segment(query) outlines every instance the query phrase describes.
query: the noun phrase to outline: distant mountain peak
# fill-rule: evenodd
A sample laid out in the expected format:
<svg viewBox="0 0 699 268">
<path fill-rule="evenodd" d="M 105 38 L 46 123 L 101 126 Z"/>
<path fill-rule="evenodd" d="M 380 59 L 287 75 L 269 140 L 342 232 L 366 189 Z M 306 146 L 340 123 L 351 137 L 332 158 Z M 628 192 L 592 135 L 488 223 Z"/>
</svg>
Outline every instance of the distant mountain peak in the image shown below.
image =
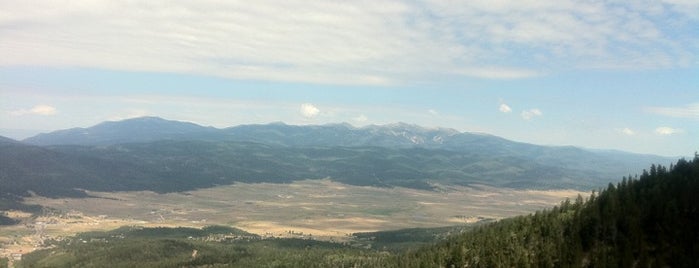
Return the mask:
<svg viewBox="0 0 699 268">
<path fill-rule="evenodd" d="M 358 128 L 346 122 L 342 122 L 340 123 L 333 123 L 325 124 L 322 126 L 339 127 L 343 127 L 349 129 L 356 129 Z"/>
<path fill-rule="evenodd" d="M 416 129 L 423 130 L 427 129 L 427 128 L 414 124 L 403 122 L 395 122 L 397 123 L 392 123 L 381 125 L 371 125 L 373 126 L 387 128 L 392 128 L 411 129 Z"/>
<path fill-rule="evenodd" d="M 65 144 L 88 145 L 97 145 L 121 143 L 126 142 L 144 142 L 167 139 L 175 139 L 181 137 L 190 136 L 215 130 L 214 128 L 201 126 L 194 123 L 170 120 L 152 116 L 147 116 L 115 121 L 107 121 L 88 128 L 76 128 L 45 133 L 25 139 L 24 142 L 37 145 L 52 145 Z"/>
<path fill-rule="evenodd" d="M 437 132 L 441 135 L 448 136 L 456 135 L 457 134 L 461 134 L 461 132 L 455 129 L 450 128 L 432 127 L 424 127 L 419 125 L 402 122 L 393 123 L 382 125 L 371 125 L 364 128 L 370 129 L 381 130 L 403 131 L 415 133 L 433 133 Z"/>
<path fill-rule="evenodd" d="M 138 117 L 123 119 L 124 120 L 106 121 L 92 127 L 97 127 L 102 125 L 125 124 L 183 124 L 198 125 L 194 123 L 184 121 L 170 120 L 155 116 L 144 116 L 142 117 Z"/>
</svg>

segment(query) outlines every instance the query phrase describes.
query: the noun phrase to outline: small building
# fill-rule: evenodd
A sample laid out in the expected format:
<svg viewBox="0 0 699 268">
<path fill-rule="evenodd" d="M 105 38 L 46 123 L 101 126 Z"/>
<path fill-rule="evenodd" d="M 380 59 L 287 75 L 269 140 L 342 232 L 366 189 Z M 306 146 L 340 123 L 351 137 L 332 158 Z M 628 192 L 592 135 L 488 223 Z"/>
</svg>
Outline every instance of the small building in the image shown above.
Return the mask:
<svg viewBox="0 0 699 268">
<path fill-rule="evenodd" d="M 21 261 L 22 259 L 22 253 L 11 253 L 11 256 L 10 256 L 13 261 Z"/>
</svg>

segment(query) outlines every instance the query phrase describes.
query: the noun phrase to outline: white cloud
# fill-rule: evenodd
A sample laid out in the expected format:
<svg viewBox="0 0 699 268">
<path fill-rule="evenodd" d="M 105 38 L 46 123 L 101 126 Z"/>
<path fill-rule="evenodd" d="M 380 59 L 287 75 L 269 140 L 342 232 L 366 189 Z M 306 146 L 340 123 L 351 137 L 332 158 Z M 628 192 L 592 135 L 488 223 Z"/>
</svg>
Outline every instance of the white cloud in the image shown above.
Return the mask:
<svg viewBox="0 0 699 268">
<path fill-rule="evenodd" d="M 502 103 L 499 107 L 499 111 L 503 113 L 510 113 L 512 111 L 511 107 L 506 104 Z"/>
<path fill-rule="evenodd" d="M 675 128 L 667 127 L 659 127 L 655 129 L 655 133 L 659 135 L 671 135 L 684 133 L 684 130 Z"/>
<path fill-rule="evenodd" d="M 30 113 L 38 115 L 53 115 L 57 112 L 55 108 L 51 106 L 47 105 L 37 105 L 30 110 Z"/>
<path fill-rule="evenodd" d="M 439 115 L 439 112 L 433 109 L 429 109 L 428 112 L 429 114 L 435 116 Z"/>
<path fill-rule="evenodd" d="M 699 119 L 699 103 L 694 103 L 681 107 L 650 107 L 645 110 L 649 111 L 649 112 L 666 116 L 682 118 L 688 118 Z"/>
<path fill-rule="evenodd" d="M 366 116 L 362 114 L 363 115 L 360 115 L 352 119 L 354 121 L 358 123 L 364 123 L 368 121 L 368 120 L 367 116 Z"/>
<path fill-rule="evenodd" d="M 29 109 L 23 109 L 12 111 L 11 110 L 10 115 L 14 116 L 33 115 L 37 115 L 48 116 L 53 115 L 57 113 L 57 111 L 54 107 L 47 105 L 37 105 Z"/>
<path fill-rule="evenodd" d="M 521 117 L 525 120 L 529 120 L 537 116 L 542 116 L 543 114 L 539 109 L 535 108 L 532 109 L 521 111 Z"/>
<path fill-rule="evenodd" d="M 637 133 L 633 130 L 629 128 L 624 128 L 620 130 L 621 133 L 628 136 L 632 136 L 636 134 Z"/>
<path fill-rule="evenodd" d="M 320 111 L 317 107 L 313 105 L 308 103 L 305 103 L 301 105 L 300 110 L 301 115 L 307 118 L 312 118 L 317 116 L 320 112 Z"/>
<path fill-rule="evenodd" d="M 192 2 L 153 1 L 81 1 L 0 1 L 0 10 L 3 40 L 0 44 L 0 66 L 29 65 L 85 67 L 137 71 L 169 72 L 219 76 L 229 78 L 340 84 L 388 84 L 427 79 L 445 74 L 495 79 L 516 79 L 542 75 L 551 71 L 587 68 L 664 68 L 693 64 L 699 39 L 694 33 L 697 5 L 690 0 L 672 0 L 665 4 L 661 2 L 573 1 L 502 0 L 450 1 L 443 0 L 413 1 L 310 1 L 296 0 L 282 1 L 264 0 L 249 2 L 204 0 Z"/>
</svg>

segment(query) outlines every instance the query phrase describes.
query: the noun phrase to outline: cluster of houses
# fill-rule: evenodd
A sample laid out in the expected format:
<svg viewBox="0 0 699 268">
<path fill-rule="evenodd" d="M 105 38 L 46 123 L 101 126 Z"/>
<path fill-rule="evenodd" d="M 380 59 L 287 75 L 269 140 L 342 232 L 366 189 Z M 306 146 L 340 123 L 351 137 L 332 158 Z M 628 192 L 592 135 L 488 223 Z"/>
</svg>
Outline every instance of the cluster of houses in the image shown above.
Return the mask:
<svg viewBox="0 0 699 268">
<path fill-rule="evenodd" d="M 23 255 L 22 250 L 19 250 L 19 252 L 10 252 L 8 255 L 7 249 L 3 248 L 0 248 L 0 256 L 5 256 L 11 261 L 21 261 Z"/>
<path fill-rule="evenodd" d="M 192 239 L 204 241 L 209 242 L 214 242 L 235 241 L 242 241 L 240 240 L 248 241 L 257 240 L 261 239 L 261 237 L 257 235 L 248 235 L 226 234 L 212 234 L 205 237 L 191 237 L 193 236 L 188 237 L 188 239 Z"/>
</svg>

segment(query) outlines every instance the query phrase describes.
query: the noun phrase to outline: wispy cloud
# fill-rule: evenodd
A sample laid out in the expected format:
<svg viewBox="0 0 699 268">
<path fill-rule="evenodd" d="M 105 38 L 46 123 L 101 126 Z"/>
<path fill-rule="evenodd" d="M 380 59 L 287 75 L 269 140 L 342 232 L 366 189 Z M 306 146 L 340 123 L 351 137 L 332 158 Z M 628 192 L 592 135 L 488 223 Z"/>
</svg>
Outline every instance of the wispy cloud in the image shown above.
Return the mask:
<svg viewBox="0 0 699 268">
<path fill-rule="evenodd" d="M 499 111 L 503 113 L 510 113 L 512 111 L 511 107 L 506 104 L 502 103 L 499 107 Z"/>
<path fill-rule="evenodd" d="M 534 77 L 542 75 L 542 73 L 533 70 L 496 67 L 475 67 L 456 71 L 455 73 L 467 76 L 490 79 L 517 79 Z"/>
<path fill-rule="evenodd" d="M 299 110 L 302 116 L 306 118 L 312 118 L 317 116 L 320 112 L 320 111 L 317 107 L 312 104 L 308 103 L 305 103 L 301 105 L 300 110 Z"/>
<path fill-rule="evenodd" d="M 521 111 L 521 117 L 525 120 L 529 120 L 535 117 L 542 116 L 543 114 L 539 109 L 535 108 L 532 109 Z"/>
<path fill-rule="evenodd" d="M 37 105 L 29 109 L 23 109 L 15 110 L 10 112 L 10 115 L 15 116 L 31 115 L 35 115 L 48 116 L 56 114 L 57 112 L 56 108 L 53 107 L 48 105 Z"/>
<path fill-rule="evenodd" d="M 636 135 L 636 132 L 633 130 L 629 128 L 623 128 L 618 131 L 623 134 L 628 136 L 632 136 Z"/>
<path fill-rule="evenodd" d="M 684 133 L 684 130 L 676 128 L 668 127 L 659 127 L 655 129 L 655 133 L 659 135 L 671 135 L 680 134 Z"/>
<path fill-rule="evenodd" d="M 680 107 L 652 107 L 646 108 L 649 112 L 666 116 L 682 118 L 688 118 L 699 119 L 699 103 L 693 103 L 688 105 Z"/>
<path fill-rule="evenodd" d="M 468 76 L 490 79 L 517 79 L 543 75 L 556 70 L 595 68 L 666 68 L 691 64 L 695 58 L 698 37 L 694 35 L 699 9 L 694 1 L 636 2 L 562 0 L 558 1 L 505 0 L 501 1 L 476 0 L 458 2 L 438 0 L 418 1 L 283 1 L 225 2 L 206 0 L 193 2 L 151 1 L 104 1 L 77 2 L 70 1 L 0 1 L 0 24 L 3 40 L 0 44 L 0 65 L 73 66 L 138 71 L 170 72 L 209 75 L 234 78 L 340 84 L 392 84 L 444 75 Z"/>
<path fill-rule="evenodd" d="M 429 109 L 428 112 L 429 114 L 435 116 L 439 115 L 439 112 L 433 109 Z"/>
<path fill-rule="evenodd" d="M 505 67 L 475 67 L 471 68 L 465 69 L 455 71 L 455 73 L 467 76 L 492 79 L 514 79 L 534 77 L 543 75 L 541 74 L 543 73 L 532 70 L 522 69 L 517 69 Z"/>
</svg>

